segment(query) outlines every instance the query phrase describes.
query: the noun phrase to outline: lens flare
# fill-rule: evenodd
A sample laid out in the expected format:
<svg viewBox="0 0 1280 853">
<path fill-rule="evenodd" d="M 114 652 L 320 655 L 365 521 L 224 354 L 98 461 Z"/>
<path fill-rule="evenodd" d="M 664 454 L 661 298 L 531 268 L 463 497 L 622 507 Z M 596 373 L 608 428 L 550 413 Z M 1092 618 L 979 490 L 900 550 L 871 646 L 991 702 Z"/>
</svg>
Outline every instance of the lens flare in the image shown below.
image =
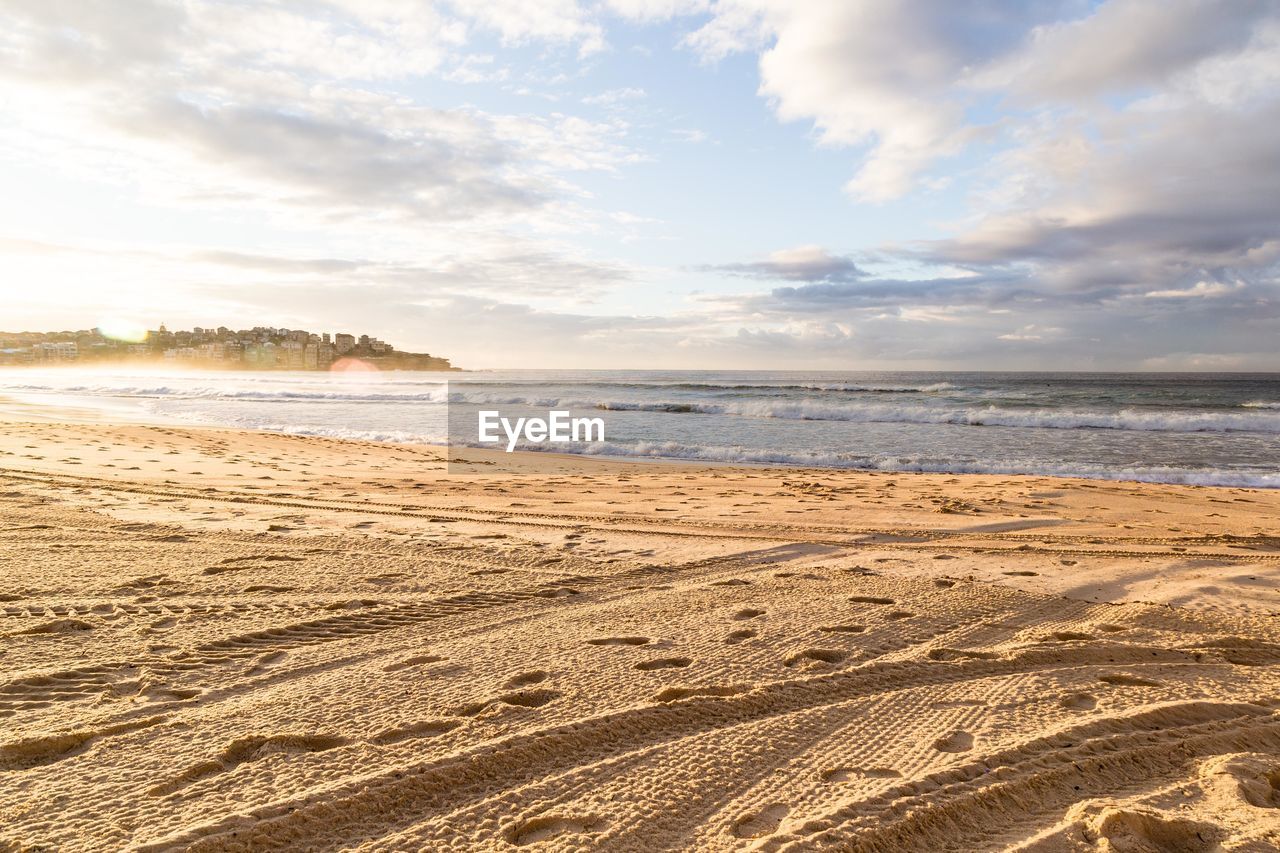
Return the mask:
<svg viewBox="0 0 1280 853">
<path fill-rule="evenodd" d="M 330 368 L 331 372 L 344 373 L 375 373 L 379 372 L 379 368 L 375 364 L 355 358 L 345 357 L 336 360 Z"/>
<path fill-rule="evenodd" d="M 103 319 L 97 327 L 99 332 L 105 337 L 115 340 L 130 343 L 142 343 L 146 341 L 149 331 L 142 325 L 130 319 L 117 317 Z"/>
</svg>

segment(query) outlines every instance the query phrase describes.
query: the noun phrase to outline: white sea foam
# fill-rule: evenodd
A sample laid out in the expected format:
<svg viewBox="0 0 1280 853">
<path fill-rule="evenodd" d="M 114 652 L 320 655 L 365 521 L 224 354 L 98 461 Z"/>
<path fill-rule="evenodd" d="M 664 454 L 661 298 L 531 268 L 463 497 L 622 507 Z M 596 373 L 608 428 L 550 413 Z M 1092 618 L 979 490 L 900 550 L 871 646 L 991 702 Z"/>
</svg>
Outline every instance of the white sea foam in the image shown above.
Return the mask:
<svg viewBox="0 0 1280 853">
<path fill-rule="evenodd" d="M 674 442 L 638 442 L 630 444 L 587 444 L 556 447 L 556 451 L 590 455 L 635 458 L 675 459 L 732 464 L 777 465 L 899 472 L 996 474 L 1017 474 L 1196 485 L 1265 488 L 1280 488 L 1280 472 L 1207 468 L 1181 468 L 1170 466 L 1134 466 L 1112 467 L 1102 465 L 1013 459 L 987 462 L 970 459 L 948 459 L 915 455 L 877 455 L 871 456 L 826 452 L 794 452 L 734 447 L 687 445 Z M 548 449 L 533 445 L 520 445 L 516 449 L 534 451 Z"/>
<path fill-rule="evenodd" d="M 787 451 L 736 446 L 694 445 L 668 441 L 642 441 L 626 443 L 584 443 L 549 446 L 525 443 L 517 444 L 516 450 L 536 452 L 549 451 L 582 455 L 643 459 L 669 459 L 727 464 L 774 465 L 895 472 L 996 474 L 1052 476 L 1124 481 L 1246 488 L 1280 488 L 1280 471 L 1141 465 L 1112 466 L 1082 463 L 1058 463 L 1032 459 L 1011 459 L 992 461 L 913 454 L 890 455 L 884 454 L 866 455 L 821 451 Z M 406 431 L 276 423 L 248 418 L 233 418 L 225 425 L 297 435 L 403 444 L 444 445 L 448 441 L 442 430 Z"/>
<path fill-rule="evenodd" d="M 1241 432 L 1280 433 L 1280 413 L 1215 411 L 1122 409 L 1113 411 L 986 406 L 982 407 L 950 407 L 933 404 L 851 403 L 830 403 L 806 400 L 732 400 L 728 401 L 607 399 L 471 394 L 451 394 L 452 401 L 492 405 L 519 405 L 542 408 L 591 408 L 606 411 L 625 411 L 682 414 L 727 415 L 769 419 L 1014 427 L 1041 429 L 1094 429 L 1172 432 Z"/>
</svg>

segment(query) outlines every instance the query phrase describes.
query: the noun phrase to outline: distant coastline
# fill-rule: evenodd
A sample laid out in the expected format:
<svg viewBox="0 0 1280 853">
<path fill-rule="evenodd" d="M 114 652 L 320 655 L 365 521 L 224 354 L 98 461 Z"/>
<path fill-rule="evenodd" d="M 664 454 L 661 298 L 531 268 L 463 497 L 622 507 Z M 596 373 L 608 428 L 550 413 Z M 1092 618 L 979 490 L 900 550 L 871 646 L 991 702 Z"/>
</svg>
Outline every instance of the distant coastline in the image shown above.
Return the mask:
<svg viewBox="0 0 1280 853">
<path fill-rule="evenodd" d="M 449 359 L 431 354 L 403 351 L 376 337 L 261 326 L 236 331 L 225 327 L 170 331 L 162 324 L 157 330 L 96 328 L 89 330 L 44 332 L 0 332 L 0 367 L 43 367 L 81 365 L 158 365 L 189 370 L 310 370 L 320 371 L 354 369 L 437 371 L 457 371 Z"/>
</svg>

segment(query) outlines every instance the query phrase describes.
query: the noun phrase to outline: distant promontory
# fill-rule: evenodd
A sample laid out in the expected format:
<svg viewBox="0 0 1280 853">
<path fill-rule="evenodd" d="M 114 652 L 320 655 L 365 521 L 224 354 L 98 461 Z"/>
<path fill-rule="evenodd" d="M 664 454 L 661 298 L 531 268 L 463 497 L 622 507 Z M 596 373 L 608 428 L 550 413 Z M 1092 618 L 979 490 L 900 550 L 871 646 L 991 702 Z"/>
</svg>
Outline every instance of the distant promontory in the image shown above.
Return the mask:
<svg viewBox="0 0 1280 853">
<path fill-rule="evenodd" d="M 116 335 L 104 329 L 52 332 L 0 332 L 0 365 L 58 366 L 71 364 L 130 363 L 191 368 L 245 370 L 329 370 L 333 368 L 369 366 L 385 370 L 456 370 L 448 359 L 430 354 L 400 351 L 384 341 L 365 334 L 334 333 L 259 326 L 236 331 L 225 327 L 170 331 L 162 324 L 157 330 Z"/>
</svg>

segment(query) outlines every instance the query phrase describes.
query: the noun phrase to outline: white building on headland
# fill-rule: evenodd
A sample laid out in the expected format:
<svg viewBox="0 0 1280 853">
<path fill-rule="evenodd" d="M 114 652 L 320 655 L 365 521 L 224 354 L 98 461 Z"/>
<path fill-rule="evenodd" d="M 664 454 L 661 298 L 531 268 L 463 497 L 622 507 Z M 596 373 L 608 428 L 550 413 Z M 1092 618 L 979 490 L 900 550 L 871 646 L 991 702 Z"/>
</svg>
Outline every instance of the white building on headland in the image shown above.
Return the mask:
<svg viewBox="0 0 1280 853">
<path fill-rule="evenodd" d="M 78 346 L 76 342 L 55 342 L 51 343 L 37 343 L 32 345 L 32 358 L 36 361 L 57 361 L 76 360 L 79 356 Z"/>
</svg>

